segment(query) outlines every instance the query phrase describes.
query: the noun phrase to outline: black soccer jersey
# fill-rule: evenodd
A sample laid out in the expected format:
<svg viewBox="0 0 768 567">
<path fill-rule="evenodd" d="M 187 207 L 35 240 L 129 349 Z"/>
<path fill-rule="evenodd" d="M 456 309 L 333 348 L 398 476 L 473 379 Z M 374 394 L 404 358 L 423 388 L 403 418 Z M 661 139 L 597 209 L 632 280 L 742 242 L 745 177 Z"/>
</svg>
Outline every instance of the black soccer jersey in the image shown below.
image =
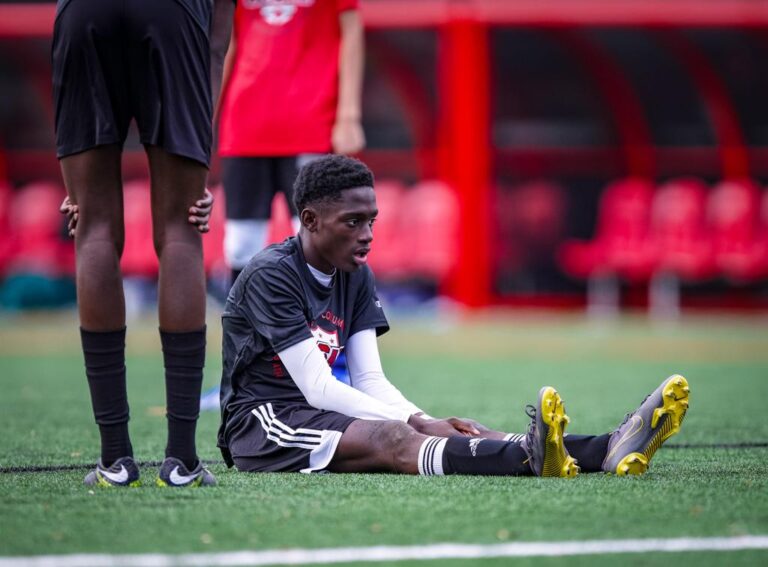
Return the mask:
<svg viewBox="0 0 768 567">
<path fill-rule="evenodd" d="M 242 418 L 255 407 L 266 402 L 276 403 L 307 402 L 304 396 L 287 372 L 276 353 L 313 336 L 329 363 L 333 363 L 345 345 L 348 337 L 362 330 L 374 328 L 379 335 L 389 330 L 388 324 L 376 294 L 373 274 L 367 265 L 352 273 L 337 271 L 330 287 L 323 286 L 310 272 L 303 254 L 299 237 L 292 237 L 279 244 L 272 245 L 255 256 L 244 269 L 231 290 L 222 316 L 223 336 L 223 368 L 221 390 L 222 424 L 219 433 L 219 447 L 226 447 L 225 439 Z"/>
</svg>

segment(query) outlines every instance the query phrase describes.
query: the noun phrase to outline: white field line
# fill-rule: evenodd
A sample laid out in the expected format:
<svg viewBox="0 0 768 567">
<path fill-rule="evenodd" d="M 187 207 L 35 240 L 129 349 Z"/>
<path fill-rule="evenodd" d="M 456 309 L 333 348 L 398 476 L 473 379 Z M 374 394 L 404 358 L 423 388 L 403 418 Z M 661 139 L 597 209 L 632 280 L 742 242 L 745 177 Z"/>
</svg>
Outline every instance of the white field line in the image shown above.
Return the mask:
<svg viewBox="0 0 768 567">
<path fill-rule="evenodd" d="M 0 557 L 0 567 L 56 567 L 127 566 L 146 567 L 184 566 L 241 566 L 327 564 L 331 563 L 482 558 L 591 555 L 658 552 L 732 551 L 756 549 L 768 549 L 768 536 L 742 536 L 742 537 L 563 541 L 557 542 L 528 542 L 482 545 L 448 543 L 422 546 L 391 546 L 223 552 L 219 553 L 167 554 L 83 554 L 18 557 Z"/>
</svg>

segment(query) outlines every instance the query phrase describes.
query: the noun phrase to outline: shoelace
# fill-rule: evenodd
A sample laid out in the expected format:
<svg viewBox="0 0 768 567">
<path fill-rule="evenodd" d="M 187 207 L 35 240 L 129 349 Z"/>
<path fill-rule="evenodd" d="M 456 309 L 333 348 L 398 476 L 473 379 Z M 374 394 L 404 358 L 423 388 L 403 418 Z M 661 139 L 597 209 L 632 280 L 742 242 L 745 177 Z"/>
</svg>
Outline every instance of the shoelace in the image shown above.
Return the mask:
<svg viewBox="0 0 768 567">
<path fill-rule="evenodd" d="M 629 419 L 633 416 L 651 395 L 652 394 L 649 394 L 645 396 L 645 397 L 642 401 L 637 410 L 627 413 L 624 418 L 621 424 L 617 427 L 615 431 L 618 431 L 622 426 L 626 424 Z"/>
<path fill-rule="evenodd" d="M 534 434 L 536 427 L 536 418 L 537 412 L 536 408 L 532 405 L 526 405 L 525 410 L 526 415 L 531 419 L 528 430 L 526 434 L 526 439 L 527 451 L 529 458 L 533 458 L 533 454 L 531 450 L 534 444 Z"/>
</svg>

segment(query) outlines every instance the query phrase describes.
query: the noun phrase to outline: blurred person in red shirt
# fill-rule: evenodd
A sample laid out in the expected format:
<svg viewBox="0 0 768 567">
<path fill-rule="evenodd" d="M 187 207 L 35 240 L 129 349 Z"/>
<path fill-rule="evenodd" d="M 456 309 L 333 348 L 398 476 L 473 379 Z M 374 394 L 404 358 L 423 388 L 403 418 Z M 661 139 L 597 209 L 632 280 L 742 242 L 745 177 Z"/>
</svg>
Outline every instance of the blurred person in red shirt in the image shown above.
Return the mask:
<svg viewBox="0 0 768 567">
<path fill-rule="evenodd" d="M 300 167 L 326 153 L 352 154 L 360 151 L 366 143 L 361 123 L 361 98 L 364 57 L 363 26 L 357 9 L 359 0 L 238 0 L 233 35 L 225 65 L 220 113 L 219 152 L 223 159 L 223 181 L 226 203 L 224 252 L 234 280 L 249 260 L 266 245 L 272 201 L 278 191 L 284 193 L 291 212 L 294 228 L 298 231 L 298 220 L 292 197 L 293 183 Z"/>
</svg>

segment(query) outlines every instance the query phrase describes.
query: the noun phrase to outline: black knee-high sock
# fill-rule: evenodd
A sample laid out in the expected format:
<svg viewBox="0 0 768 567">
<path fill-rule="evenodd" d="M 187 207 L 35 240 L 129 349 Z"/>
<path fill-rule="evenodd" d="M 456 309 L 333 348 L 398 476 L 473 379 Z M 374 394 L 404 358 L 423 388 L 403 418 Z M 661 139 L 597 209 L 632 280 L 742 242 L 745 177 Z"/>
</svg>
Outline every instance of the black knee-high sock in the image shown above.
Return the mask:
<svg viewBox="0 0 768 567">
<path fill-rule="evenodd" d="M 607 453 L 608 442 L 610 438 L 610 434 L 605 434 L 597 436 L 583 435 L 573 435 L 569 434 L 564 437 L 564 445 L 569 454 L 577 460 L 577 464 L 581 468 L 582 472 L 597 472 L 602 471 L 602 463 Z"/>
<path fill-rule="evenodd" d="M 206 327 L 196 331 L 179 333 L 160 331 L 165 367 L 166 396 L 168 428 L 168 443 L 166 449 L 166 457 L 172 456 L 181 460 L 190 470 L 197 465 L 197 457 L 195 439 L 196 425 L 199 415 L 201 390 L 205 358 L 206 336 Z"/>
<path fill-rule="evenodd" d="M 454 474 L 496 475 L 531 475 L 532 471 L 528 463 L 528 457 L 519 442 L 513 442 L 476 438 L 460 437 L 447 438 L 431 437 L 424 441 L 419 451 L 418 464 L 420 474 L 427 475 Z"/>
<path fill-rule="evenodd" d="M 101 442 L 101 459 L 103 464 L 108 467 L 117 459 L 127 456 L 134 456 L 128 432 L 129 410 L 127 396 L 125 358 L 125 328 L 118 331 L 98 332 L 90 331 L 80 328 L 81 340 L 87 377 L 95 421 L 99 427 Z"/>
</svg>

